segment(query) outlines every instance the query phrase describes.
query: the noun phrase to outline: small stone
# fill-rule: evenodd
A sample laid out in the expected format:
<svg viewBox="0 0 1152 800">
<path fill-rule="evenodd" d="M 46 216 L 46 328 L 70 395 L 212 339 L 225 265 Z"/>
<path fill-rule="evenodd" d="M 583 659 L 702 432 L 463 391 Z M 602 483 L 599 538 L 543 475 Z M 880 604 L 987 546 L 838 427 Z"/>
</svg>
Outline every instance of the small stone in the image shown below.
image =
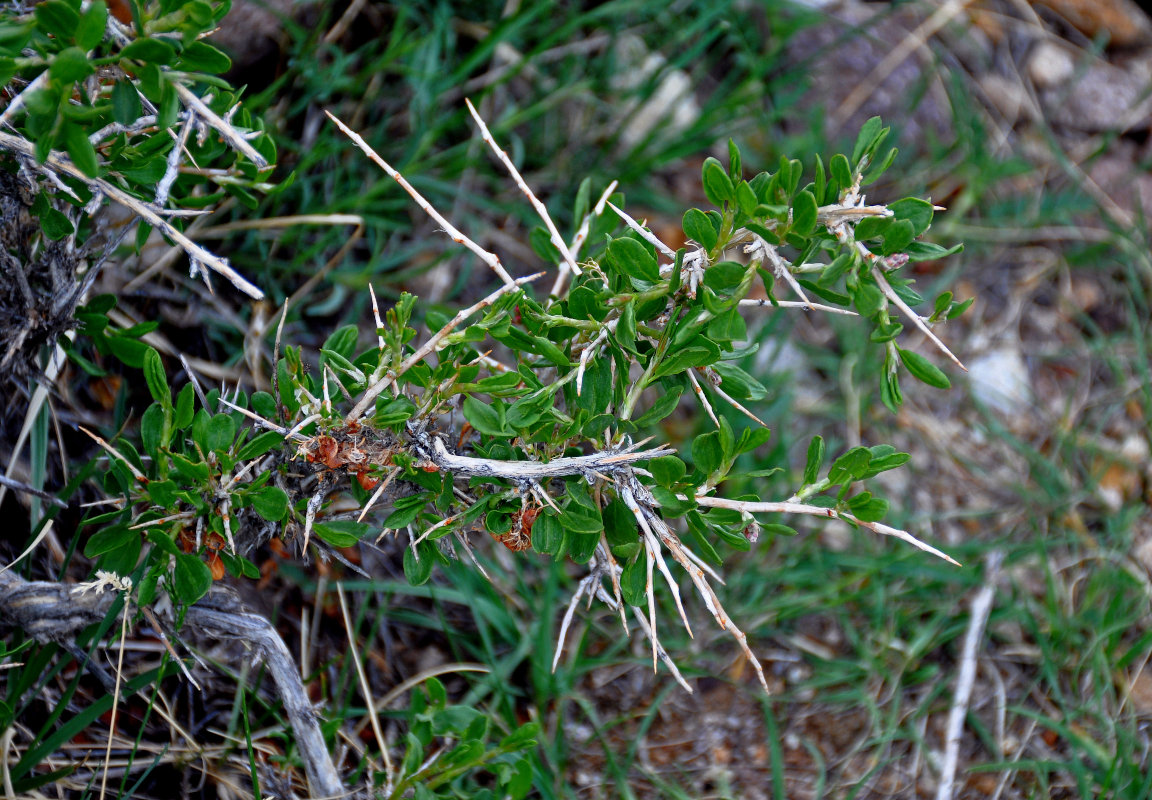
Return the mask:
<svg viewBox="0 0 1152 800">
<path fill-rule="evenodd" d="M 1027 367 L 1018 348 L 1014 346 L 1005 346 L 980 355 L 969 363 L 969 379 L 973 397 L 981 403 L 1004 415 L 1023 413 L 1034 400 Z"/>
</svg>

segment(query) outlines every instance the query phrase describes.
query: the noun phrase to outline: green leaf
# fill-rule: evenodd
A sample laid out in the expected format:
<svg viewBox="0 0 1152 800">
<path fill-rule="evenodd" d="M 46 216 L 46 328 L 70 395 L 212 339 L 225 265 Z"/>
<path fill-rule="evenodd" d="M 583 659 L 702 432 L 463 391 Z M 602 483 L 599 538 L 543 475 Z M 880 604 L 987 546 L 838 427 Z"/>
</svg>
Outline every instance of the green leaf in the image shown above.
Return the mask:
<svg viewBox="0 0 1152 800">
<path fill-rule="evenodd" d="M 880 145 L 887 134 L 887 130 L 883 128 L 881 117 L 873 116 L 863 125 L 853 148 L 852 163 L 858 165 L 865 154 L 873 150 Z"/>
<path fill-rule="evenodd" d="M 165 40 L 157 38 L 140 38 L 130 43 L 120 50 L 121 59 L 132 59 L 156 65 L 167 65 L 172 63 L 176 56 L 176 52 L 173 46 Z"/>
<path fill-rule="evenodd" d="M 95 0 L 81 16 L 75 34 L 75 40 L 78 47 L 85 51 L 95 48 L 103 39 L 106 26 L 108 13 L 106 3 L 102 0 Z"/>
<path fill-rule="evenodd" d="M 179 492 L 179 488 L 175 482 L 170 480 L 153 480 L 148 483 L 146 489 L 149 497 L 154 504 L 167 509 L 175 508 L 183 498 Z M 161 538 L 170 540 L 168 536 L 161 535 Z"/>
<path fill-rule="evenodd" d="M 345 325 L 333 332 L 325 341 L 321 349 L 337 354 L 348 362 L 353 358 L 358 338 L 358 328 L 354 325 Z"/>
<path fill-rule="evenodd" d="M 621 309 L 615 332 L 616 340 L 621 347 L 634 354 L 638 354 L 636 346 L 636 328 L 635 301 L 630 299 Z"/>
<path fill-rule="evenodd" d="M 653 497 L 668 517 L 678 517 L 696 508 L 698 504 L 692 499 L 683 497 L 677 493 L 661 486 L 656 486 L 651 489 Z"/>
<path fill-rule="evenodd" d="M 711 365 L 720 359 L 719 349 L 713 344 L 712 348 L 698 344 L 674 350 L 666 355 L 654 372 L 652 377 L 655 379 L 681 373 L 691 368 Z M 696 337 L 693 342 L 701 342 L 702 337 Z"/>
<path fill-rule="evenodd" d="M 236 436 L 237 424 L 235 419 L 229 414 L 221 413 L 212 416 L 208 422 L 205 437 L 205 444 L 207 449 L 222 454 L 227 454 Z"/>
<path fill-rule="evenodd" d="M 768 428 L 757 427 L 755 428 L 747 428 L 743 430 L 736 444 L 736 453 L 740 454 L 752 451 L 765 444 L 770 440 L 771 432 Z M 777 468 L 771 472 L 776 472 L 779 468 Z"/>
<path fill-rule="evenodd" d="M 717 342 L 744 341 L 747 337 L 747 328 L 744 318 L 738 313 L 738 309 L 735 305 L 727 311 L 717 316 L 709 324 L 707 330 L 707 337 Z"/>
<path fill-rule="evenodd" d="M 904 251 L 915 237 L 915 233 L 912 222 L 908 220 L 895 220 L 885 233 L 881 251 L 883 255 L 892 255 Z"/>
<path fill-rule="evenodd" d="M 410 419 L 417 410 L 414 403 L 404 395 L 394 398 L 382 397 L 378 398 L 376 413 L 374 418 L 377 426 L 382 427 L 398 426 Z"/>
<path fill-rule="evenodd" d="M 807 453 L 806 464 L 803 476 L 803 483 L 807 485 L 815 484 L 819 476 L 819 472 L 823 462 L 825 451 L 824 439 L 820 436 L 815 436 L 811 441 Z"/>
<path fill-rule="evenodd" d="M 400 529 L 414 522 L 430 501 L 434 499 L 433 494 L 427 490 L 411 496 L 399 499 L 394 504 L 394 511 L 384 520 L 383 527 L 391 529 Z"/>
<path fill-rule="evenodd" d="M 792 232 L 802 236 L 808 236 L 815 230 L 817 222 L 818 206 L 815 196 L 809 190 L 803 190 L 796 197 L 793 204 Z"/>
<path fill-rule="evenodd" d="M 529 233 L 529 244 L 534 253 L 543 261 L 550 264 L 558 263 L 561 257 L 558 249 L 552 241 L 550 233 L 542 226 L 537 226 Z"/>
<path fill-rule="evenodd" d="M 165 413 L 159 404 L 152 403 L 145 411 L 141 418 L 141 438 L 145 451 L 155 459 L 159 454 L 160 450 L 166 443 L 163 439 L 165 420 Z"/>
<path fill-rule="evenodd" d="M 591 559 L 600 540 L 599 533 L 584 533 L 565 530 L 565 545 L 564 549 L 569 559 L 578 564 L 585 564 Z"/>
<path fill-rule="evenodd" d="M 899 386 L 898 373 L 889 372 L 886 368 L 881 381 L 881 398 L 883 403 L 892 413 L 896 413 L 902 403 L 902 394 Z"/>
<path fill-rule="evenodd" d="M 856 224 L 854 231 L 854 235 L 857 241 L 865 241 L 883 236 L 894 222 L 893 218 L 889 217 L 870 216 L 866 217 Z"/>
<path fill-rule="evenodd" d="M 403 567 L 406 578 L 413 586 L 418 586 L 427 582 L 435 565 L 436 545 L 426 540 L 419 543 L 414 547 L 405 547 L 403 558 Z"/>
<path fill-rule="evenodd" d="M 758 203 L 758 199 L 754 191 L 746 181 L 740 181 L 736 186 L 736 202 L 738 207 L 742 213 L 750 217 L 755 215 L 755 210 Z"/>
<path fill-rule="evenodd" d="M 589 287 L 582 285 L 576 287 L 569 293 L 568 300 L 569 315 L 574 319 L 602 321 L 607 315 L 607 307 Z"/>
<path fill-rule="evenodd" d="M 883 293 L 876 284 L 869 280 L 860 282 L 852 292 L 852 300 L 861 316 L 871 318 L 883 308 L 885 300 Z"/>
<path fill-rule="evenodd" d="M 225 53 L 204 41 L 198 40 L 186 45 L 180 55 L 179 59 L 180 67 L 185 70 L 215 74 L 222 74 L 228 71 L 232 64 L 231 60 Z"/>
<path fill-rule="evenodd" d="M 829 171 L 833 178 L 839 185 L 841 191 L 847 189 L 852 183 L 852 172 L 847 159 L 843 154 L 836 154 L 831 159 L 829 165 Z"/>
<path fill-rule="evenodd" d="M 118 525 L 103 529 L 94 534 L 85 545 L 83 552 L 86 558 L 93 558 L 121 548 L 127 546 L 131 540 L 136 540 L 140 539 L 140 533 L 122 525 Z"/>
<path fill-rule="evenodd" d="M 172 407 L 170 391 L 161 359 L 157 351 L 149 346 L 143 356 L 143 369 L 145 380 L 152 398 L 163 407 L 168 408 Z"/>
<path fill-rule="evenodd" d="M 484 434 L 495 436 L 503 436 L 507 434 L 501 422 L 499 413 L 490 405 L 481 402 L 470 396 L 464 399 L 462 410 L 465 418 L 476 430 Z"/>
<path fill-rule="evenodd" d="M 963 244 L 958 244 L 946 249 L 937 244 L 931 242 L 915 241 L 909 245 L 906 252 L 911 263 L 937 260 L 963 251 Z"/>
<path fill-rule="evenodd" d="M 722 560 L 712 543 L 710 532 L 702 516 L 698 510 L 688 511 L 685 517 L 687 524 L 687 531 L 690 541 L 694 543 L 697 553 L 714 564 L 721 564 Z"/>
<path fill-rule="evenodd" d="M 950 320 L 956 318 L 964 313 L 974 302 L 975 298 L 971 297 L 964 301 L 953 305 L 946 314 L 946 318 Z"/>
<path fill-rule="evenodd" d="M 111 97 L 114 120 L 123 125 L 128 125 L 140 117 L 142 113 L 142 106 L 137 92 L 132 83 L 126 80 L 121 80 L 116 82 L 112 90 Z"/>
<path fill-rule="evenodd" d="M 512 404 L 508 410 L 506 418 L 508 426 L 518 430 L 524 430 L 536 424 L 543 415 L 553 407 L 555 400 L 554 395 L 546 391 L 540 391 L 535 394 L 524 397 Z"/>
<path fill-rule="evenodd" d="M 362 523 L 351 520 L 336 520 L 314 524 L 314 530 L 319 537 L 327 543 L 335 547 L 349 547 L 353 546 L 369 533 L 370 527 L 367 523 Z M 285 495 L 285 514 L 286 512 L 287 499 Z"/>
<path fill-rule="evenodd" d="M 620 581 L 621 593 L 625 603 L 631 606 L 639 607 L 644 605 L 646 599 L 645 590 L 647 579 L 646 565 L 641 557 L 625 566 L 620 575 Z"/>
<path fill-rule="evenodd" d="M 692 459 L 697 469 L 705 475 L 709 475 L 721 466 L 723 459 L 723 449 L 720 442 L 718 432 L 711 432 L 694 438 L 691 447 Z"/>
<path fill-rule="evenodd" d="M 872 497 L 871 492 L 863 492 L 847 500 L 850 512 L 862 522 L 877 522 L 883 519 L 887 513 L 889 506 L 888 501 L 882 498 Z"/>
<path fill-rule="evenodd" d="M 136 368 L 142 368 L 145 354 L 151 347 L 135 338 L 129 338 L 122 336 L 109 336 L 106 341 L 111 352 L 126 365 Z"/>
<path fill-rule="evenodd" d="M 629 278 L 635 288 L 644 289 L 659 281 L 659 272 L 655 258 L 644 244 L 632 238 L 624 237 L 611 240 L 606 251 L 619 272 Z"/>
<path fill-rule="evenodd" d="M 731 362 L 720 361 L 711 366 L 722 379 L 721 389 L 737 399 L 760 400 L 768 396 L 766 387 L 744 370 Z"/>
<path fill-rule="evenodd" d="M 725 542 L 730 546 L 739 551 L 746 552 L 751 549 L 751 543 L 744 534 L 744 526 L 741 524 L 732 525 L 713 522 L 710 529 Z M 711 517 L 714 516 L 714 511 L 707 516 Z"/>
<path fill-rule="evenodd" d="M 596 533 L 602 530 L 604 526 L 600 510 L 593 510 L 578 502 L 569 502 L 562 509 L 559 521 L 566 532 L 587 534 Z"/>
<path fill-rule="evenodd" d="M 704 284 L 721 296 L 730 296 L 741 284 L 748 270 L 748 266 L 732 261 L 723 261 L 710 266 L 704 273 Z"/>
<path fill-rule="evenodd" d="M 713 205 L 720 207 L 727 201 L 733 200 L 735 196 L 733 182 L 718 160 L 712 157 L 705 159 L 702 170 L 702 179 L 705 195 Z"/>
<path fill-rule="evenodd" d="M 209 568 L 197 555 L 180 553 L 176 557 L 176 562 L 174 570 L 174 592 L 177 602 L 183 605 L 192 605 L 206 595 L 212 585 L 212 576 Z"/>
<path fill-rule="evenodd" d="M 56 54 L 52 60 L 49 69 L 50 76 L 55 82 L 66 86 L 86 78 L 94 72 L 94 68 L 88 59 L 85 51 L 78 47 L 69 47 Z"/>
<path fill-rule="evenodd" d="M 68 4 L 59 0 L 47 0 L 47 2 L 37 3 L 33 9 L 33 14 L 39 27 L 46 33 L 58 39 L 69 39 L 74 35 L 80 20 L 78 13 Z"/>
<path fill-rule="evenodd" d="M 707 214 L 697 208 L 691 208 L 683 215 L 683 230 L 688 238 L 697 242 L 707 250 L 711 250 L 716 246 L 718 239 L 718 234 Z"/>
<path fill-rule="evenodd" d="M 544 555 L 554 555 L 558 553 L 563 541 L 563 529 L 557 517 L 551 513 L 543 513 L 533 523 L 531 536 L 533 549 L 538 553 Z"/>
<path fill-rule="evenodd" d="M 58 241 L 73 234 L 75 230 L 73 224 L 66 215 L 54 208 L 49 207 L 39 216 L 41 228 L 46 237 L 52 241 Z"/>
<path fill-rule="evenodd" d="M 257 458 L 284 444 L 284 436 L 276 431 L 264 431 L 243 445 L 235 454 L 237 460 L 247 460 Z"/>
<path fill-rule="evenodd" d="M 17 69 L 15 59 L 7 56 L 0 56 L 0 85 L 6 85 L 16 73 Z"/>
<path fill-rule="evenodd" d="M 921 354 L 911 351 L 898 348 L 901 360 L 909 373 L 924 383 L 935 388 L 946 389 L 951 387 L 949 378 L 942 370 Z"/>
<path fill-rule="evenodd" d="M 177 453 L 172 453 L 172 464 L 177 473 L 186 480 L 195 483 L 201 483 L 207 481 L 210 473 L 207 464 L 201 461 L 193 461 Z"/>
<path fill-rule="evenodd" d="M 866 448 L 858 446 L 850 449 L 835 460 L 829 470 L 828 477 L 830 485 L 846 484 L 859 479 L 865 474 L 871 458 L 871 452 Z"/>
<path fill-rule="evenodd" d="M 761 523 L 762 532 L 775 535 L 792 536 L 798 535 L 798 532 L 790 526 L 780 523 Z"/>
<path fill-rule="evenodd" d="M 862 181 L 862 185 L 870 184 L 879 179 L 895 160 L 898 153 L 898 149 L 892 146 L 883 159 L 873 162 L 873 166 L 869 169 L 867 174 Z"/>
<path fill-rule="evenodd" d="M 934 210 L 932 203 L 918 198 L 908 197 L 889 204 L 888 208 L 893 212 L 896 220 L 906 220 L 912 223 L 914 231 L 914 236 L 918 237 L 924 234 L 932 222 Z"/>
<path fill-rule="evenodd" d="M 818 153 L 815 156 L 815 174 L 813 186 L 814 190 L 814 195 L 817 201 L 818 205 L 826 202 L 826 196 L 827 179 L 826 172 L 823 161 Z"/>
<path fill-rule="evenodd" d="M 638 543 L 638 525 L 635 517 L 620 498 L 614 497 L 603 510 L 602 514 L 605 528 L 605 534 L 609 545 L 613 548 Z"/>
<path fill-rule="evenodd" d="M 945 291 L 937 297 L 934 303 L 934 309 L 931 317 L 934 321 L 946 312 L 951 307 L 952 303 L 953 293 L 949 291 Z"/>
<path fill-rule="evenodd" d="M 870 448 L 873 455 L 864 478 L 868 478 L 885 471 L 897 468 L 907 463 L 910 459 L 910 455 L 907 453 L 891 451 L 880 456 L 877 452 L 878 448 Z"/>
<path fill-rule="evenodd" d="M 637 427 L 641 429 L 654 425 L 670 415 L 677 408 L 683 389 L 679 386 L 675 386 L 661 394 L 649 409 L 634 421 Z"/>
<path fill-rule="evenodd" d="M 276 522 L 283 520 L 288 513 L 289 499 L 286 493 L 280 487 L 267 485 L 249 493 L 249 498 L 256 513 L 266 520 Z"/>
<path fill-rule="evenodd" d="M 675 456 L 663 456 L 650 460 L 648 468 L 659 486 L 671 487 L 682 479 L 687 474 L 687 467 L 681 459 Z"/>
<path fill-rule="evenodd" d="M 173 423 L 173 427 L 177 430 L 183 430 L 192 422 L 194 411 L 195 390 L 193 384 L 187 383 L 180 391 L 177 398 Z"/>
<path fill-rule="evenodd" d="M 728 175 L 734 183 L 742 180 L 742 164 L 741 155 L 738 147 L 730 137 L 728 141 L 729 167 Z"/>
</svg>

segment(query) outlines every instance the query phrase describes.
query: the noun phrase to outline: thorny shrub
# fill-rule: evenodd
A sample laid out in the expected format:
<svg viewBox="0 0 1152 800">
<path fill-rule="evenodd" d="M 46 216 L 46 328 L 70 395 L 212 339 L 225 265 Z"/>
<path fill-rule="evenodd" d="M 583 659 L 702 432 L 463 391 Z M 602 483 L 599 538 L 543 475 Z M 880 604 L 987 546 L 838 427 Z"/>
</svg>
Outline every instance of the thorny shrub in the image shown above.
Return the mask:
<svg viewBox="0 0 1152 800">
<path fill-rule="evenodd" d="M 541 214 L 544 224 L 530 238 L 545 270 L 514 280 L 496 257 L 461 235 L 352 132 L 332 119 L 460 243 L 484 259 L 500 286 L 454 316 L 417 312 L 417 298 L 406 293 L 380 316 L 373 296 L 375 343 L 361 350 L 357 326 L 345 326 L 328 337 L 317 358 L 277 339 L 271 393 L 203 391 L 192 381 L 173 393 L 163 357 L 139 338 L 156 325 L 117 326 L 112 295 L 85 298 L 93 277 L 129 229 L 108 210 L 113 205 L 137 220 L 137 246 L 155 229 L 187 252 L 194 273 L 221 275 L 255 298 L 262 292 L 184 234 L 184 219 L 230 195 L 244 202 L 271 189 L 272 144 L 219 77 L 228 58 L 199 37 L 217 23 L 227 6 L 197 0 L 128 5 L 132 16 L 117 20 L 100 1 L 48 0 L 0 25 L 0 76 L 10 98 L 0 120 L 0 177 L 4 182 L 6 268 L 29 279 L 5 283 L 1 311 L 27 320 L 0 357 L 10 380 L 52 379 L 61 359 L 35 366 L 45 342 L 94 375 L 93 351 L 142 370 L 152 401 L 135 428 L 109 443 L 95 436 L 110 457 L 96 480 L 117 508 L 87 517 L 83 552 L 99 570 L 131 577 L 133 607 L 148 608 L 166 594 L 179 608 L 196 604 L 225 573 L 255 579 L 252 550 L 272 539 L 331 558 L 371 534 L 405 537 L 403 568 L 411 583 L 425 583 L 438 565 L 489 537 L 508 549 L 587 565 L 560 630 L 557 657 L 578 599 L 596 597 L 617 611 L 626 630 L 631 616 L 677 680 L 684 681 L 659 639 L 655 593 L 661 578 L 688 625 L 671 559 L 760 673 L 759 663 L 713 588 L 726 550 L 748 550 L 761 534 L 794 534 L 781 515 L 809 514 L 895 536 L 942 556 L 910 535 L 881 523 L 889 505 L 863 482 L 909 460 L 890 446 L 854 447 L 829 459 L 816 436 L 793 496 L 780 501 L 722 494 L 740 459 L 766 443 L 771 434 L 747 407 L 766 396 L 765 386 L 745 369 L 752 351 L 745 316 L 785 307 L 854 315 L 883 363 L 880 396 L 891 410 L 900 406 L 902 374 L 944 389 L 950 380 L 930 359 L 896 344 L 907 323 L 956 361 L 931 330 L 967 307 L 944 292 L 923 315 L 913 309 L 926 303 L 901 271 L 910 263 L 955 253 L 923 239 L 936 209 L 921 198 L 868 206 L 860 189 L 879 178 L 896 157 L 878 118 L 868 121 L 850 154 L 787 160 L 746 180 L 739 150 L 730 143 L 727 164 L 708 157 L 701 174 L 710 209 L 689 209 L 682 218 L 688 247 L 673 250 L 624 212 L 612 185 L 597 197 L 586 180 L 576 197 L 575 236 L 564 240 L 473 110 L 484 137 Z M 696 405 L 709 428 L 683 453 L 649 442 L 661 422 L 684 403 Z M 352 495 L 360 511 L 334 512 L 333 498 Z M 507 769 L 507 785 L 526 792 L 521 770 Z M 411 760 L 415 770 L 427 741 L 417 735 Z"/>
</svg>

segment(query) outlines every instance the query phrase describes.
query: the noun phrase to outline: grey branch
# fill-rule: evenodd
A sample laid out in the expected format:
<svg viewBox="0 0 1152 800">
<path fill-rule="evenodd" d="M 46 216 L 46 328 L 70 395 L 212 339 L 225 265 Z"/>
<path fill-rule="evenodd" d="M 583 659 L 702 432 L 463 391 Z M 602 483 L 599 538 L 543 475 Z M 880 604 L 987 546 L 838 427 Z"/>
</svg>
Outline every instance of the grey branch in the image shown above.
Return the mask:
<svg viewBox="0 0 1152 800">
<path fill-rule="evenodd" d="M 309 700 L 300 675 L 285 644 L 273 626 L 261 616 L 242 612 L 214 610 L 195 605 L 188 609 L 186 622 L 201 630 L 217 635 L 231 637 L 253 644 L 259 649 L 280 693 L 304 761 L 305 769 L 313 796 L 328 798 L 344 796 L 345 790 L 325 745 L 319 719 Z"/>
<path fill-rule="evenodd" d="M 635 462 L 675 453 L 671 448 L 662 447 L 638 452 L 616 451 L 605 451 L 586 456 L 559 458 L 549 462 L 529 461 L 503 461 L 454 455 L 449 453 L 441 438 L 434 438 L 430 456 L 433 463 L 442 470 L 460 475 L 533 481 L 548 478 L 576 475 L 585 475 L 597 472 L 606 474 Z"/>
</svg>

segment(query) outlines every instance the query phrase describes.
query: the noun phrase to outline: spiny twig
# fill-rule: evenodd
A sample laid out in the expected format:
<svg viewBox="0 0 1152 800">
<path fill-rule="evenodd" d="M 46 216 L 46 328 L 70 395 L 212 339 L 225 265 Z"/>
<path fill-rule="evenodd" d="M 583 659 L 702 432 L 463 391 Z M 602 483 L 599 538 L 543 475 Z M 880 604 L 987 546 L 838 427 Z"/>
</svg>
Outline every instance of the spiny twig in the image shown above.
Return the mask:
<svg viewBox="0 0 1152 800">
<path fill-rule="evenodd" d="M 480 130 L 483 138 L 505 167 L 543 221 L 550 235 L 551 242 L 559 251 L 566 265 L 575 275 L 580 276 L 582 272 L 565 242 L 560 235 L 545 206 L 535 195 L 505 152 L 495 141 L 487 126 L 476 110 L 470 100 L 466 98 L 465 102 L 470 113 Z"/>
<path fill-rule="evenodd" d="M 956 566 L 963 566 L 950 556 L 905 531 L 877 522 L 861 521 L 850 513 L 824 507 L 792 502 L 773 502 L 739 501 L 716 497 L 697 495 L 694 499 L 698 505 L 736 510 L 751 513 L 779 513 L 798 514 L 845 520 L 878 533 L 900 539 L 922 550 L 940 558 Z"/>
<path fill-rule="evenodd" d="M 206 266 L 226 278 L 237 288 L 257 300 L 263 299 L 263 292 L 238 273 L 226 260 L 218 257 L 194 242 L 168 222 L 155 207 L 139 200 L 108 181 L 98 178 L 91 178 L 86 175 L 61 153 L 54 151 L 48 154 L 43 166 L 56 172 L 64 174 L 85 184 L 94 192 L 102 194 L 135 213 L 185 250 L 193 264 Z M 35 158 L 34 144 L 20 137 L 0 132 L 0 148 L 18 153 L 29 158 Z"/>
<path fill-rule="evenodd" d="M 461 232 L 437 211 L 404 177 L 379 155 L 375 151 L 360 135 L 353 131 L 329 111 L 325 110 L 325 114 L 374 162 L 379 166 L 403 188 L 423 210 L 441 226 L 454 242 L 463 245 L 483 260 L 508 287 L 514 285 L 515 281 L 502 264 L 498 256 L 486 250 Z"/>
<path fill-rule="evenodd" d="M 618 185 L 617 181 L 613 180 L 604 191 L 591 211 L 585 215 L 577 232 L 569 248 L 574 258 L 578 255 L 589 233 L 592 219 L 601 215 L 608 200 Z M 567 263 L 561 262 L 558 268 L 557 275 L 550 292 L 550 296 L 559 297 L 570 274 Z"/>
</svg>

